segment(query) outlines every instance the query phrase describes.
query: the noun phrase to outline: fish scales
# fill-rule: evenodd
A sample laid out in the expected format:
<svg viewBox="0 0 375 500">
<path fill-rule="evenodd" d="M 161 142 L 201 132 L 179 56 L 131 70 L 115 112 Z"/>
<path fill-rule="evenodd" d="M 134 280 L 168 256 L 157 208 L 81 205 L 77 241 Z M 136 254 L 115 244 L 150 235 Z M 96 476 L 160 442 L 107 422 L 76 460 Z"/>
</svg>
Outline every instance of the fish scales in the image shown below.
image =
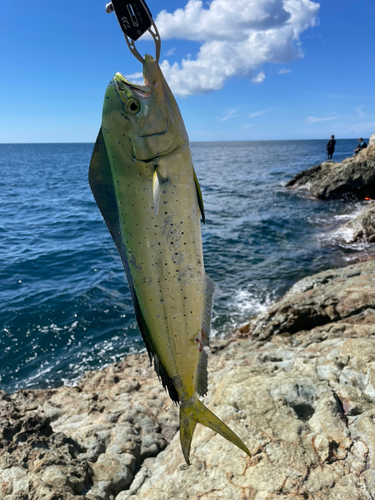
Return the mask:
<svg viewBox="0 0 375 500">
<path fill-rule="evenodd" d="M 126 154 L 122 166 L 125 182 L 119 182 L 116 187 L 116 195 L 122 210 L 121 231 L 125 236 L 135 291 L 144 317 L 149 329 L 153 332 L 152 343 L 160 363 L 168 368 L 168 374 L 173 379 L 187 373 L 191 381 L 190 396 L 194 393 L 199 354 L 196 341 L 201 329 L 201 312 L 203 305 L 202 285 L 204 274 L 201 237 L 199 229 L 199 211 L 192 172 L 192 165 L 189 150 L 171 153 L 169 160 L 168 181 L 162 186 L 161 207 L 156 216 L 154 209 L 152 193 L 153 165 L 147 167 L 139 162 L 126 162 Z"/>
<path fill-rule="evenodd" d="M 180 404 L 180 435 L 183 454 L 188 465 L 191 442 L 196 423 L 200 422 L 214 430 L 250 454 L 240 438 L 201 403 L 196 394 L 203 395 L 207 392 L 207 355 L 203 346 L 208 344 L 209 327 L 214 286 L 211 280 L 205 275 L 200 225 L 200 216 L 204 219 L 204 210 L 201 192 L 193 167 L 188 138 L 179 109 L 156 61 L 146 54 L 144 65 L 144 87 L 133 84 L 117 73 L 107 89 L 104 101 L 102 123 L 90 164 L 89 179 L 94 196 L 121 256 L 127 276 L 139 327 L 151 359 L 158 374 L 173 400 Z"/>
</svg>

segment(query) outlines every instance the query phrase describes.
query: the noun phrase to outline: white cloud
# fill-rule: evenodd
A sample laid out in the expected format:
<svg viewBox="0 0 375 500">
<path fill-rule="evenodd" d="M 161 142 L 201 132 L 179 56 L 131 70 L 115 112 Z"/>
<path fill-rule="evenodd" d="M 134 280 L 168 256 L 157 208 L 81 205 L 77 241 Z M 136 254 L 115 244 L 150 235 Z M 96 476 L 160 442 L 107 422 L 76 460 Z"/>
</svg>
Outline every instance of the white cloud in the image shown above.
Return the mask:
<svg viewBox="0 0 375 500">
<path fill-rule="evenodd" d="M 270 109 L 268 109 L 255 112 L 251 113 L 249 116 L 249 118 L 253 118 L 257 117 L 274 110 L 274 108 Z"/>
<path fill-rule="evenodd" d="M 359 106 L 355 109 L 357 116 L 361 117 L 366 115 L 366 114 L 363 110 L 363 106 Z"/>
<path fill-rule="evenodd" d="M 173 55 L 175 53 L 176 47 L 174 47 L 170 49 L 164 54 L 167 56 Z"/>
<path fill-rule="evenodd" d="M 287 68 L 281 68 L 278 72 L 278 74 L 286 74 L 291 72 L 291 69 Z"/>
<path fill-rule="evenodd" d="M 239 116 L 237 112 L 237 109 L 230 109 L 225 116 L 221 118 L 220 119 L 219 117 L 220 121 L 224 122 L 228 120 L 228 119 L 235 118 Z"/>
<path fill-rule="evenodd" d="M 253 71 L 263 64 L 268 62 L 285 64 L 303 55 L 298 42 L 300 34 L 308 28 L 316 25 L 320 5 L 310 0 L 212 0 L 207 9 L 201 0 L 189 0 L 185 7 L 175 10 L 172 14 L 165 11 L 160 12 L 155 20 L 162 39 L 184 39 L 198 42 L 201 46 L 195 58 L 185 58 L 179 63 L 170 64 L 167 60 L 162 60 L 161 67 L 172 89 L 176 94 L 185 95 L 210 92 L 222 88 L 226 80 L 234 76 L 251 77 L 257 84 L 264 80 L 263 71 L 253 78 Z"/>
<path fill-rule="evenodd" d="M 310 124 L 317 123 L 321 122 L 334 120 L 338 119 L 338 116 L 320 117 L 318 117 L 310 116 L 306 118 L 306 122 Z"/>
<path fill-rule="evenodd" d="M 129 75 L 125 75 L 125 78 L 135 84 L 137 84 L 144 85 L 143 74 L 142 72 L 137 72 Z"/>
<path fill-rule="evenodd" d="M 252 79 L 253 83 L 262 83 L 264 81 L 265 77 L 265 73 L 263 71 L 259 73 L 254 77 Z"/>
<path fill-rule="evenodd" d="M 364 137 L 369 136 L 375 133 L 375 121 L 367 121 L 369 122 L 365 122 L 353 124 L 349 124 L 347 128 L 349 129 L 351 134 L 353 134 L 358 137 Z"/>
</svg>

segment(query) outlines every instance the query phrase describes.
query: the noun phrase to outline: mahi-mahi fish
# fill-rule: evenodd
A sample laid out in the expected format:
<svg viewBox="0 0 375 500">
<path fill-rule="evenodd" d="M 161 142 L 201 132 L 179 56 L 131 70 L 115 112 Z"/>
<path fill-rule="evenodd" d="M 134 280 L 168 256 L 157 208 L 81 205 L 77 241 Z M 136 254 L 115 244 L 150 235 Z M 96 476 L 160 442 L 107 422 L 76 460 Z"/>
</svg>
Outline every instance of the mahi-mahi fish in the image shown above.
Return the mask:
<svg viewBox="0 0 375 500">
<path fill-rule="evenodd" d="M 197 399 L 207 393 L 207 354 L 205 348 L 208 344 L 211 314 L 212 298 L 215 286 L 204 270 L 200 223 L 200 217 L 206 221 L 201 191 L 193 166 L 188 137 L 177 103 L 155 59 L 146 54 L 143 66 L 144 86 L 133 84 L 117 72 L 107 89 L 104 101 L 102 123 L 93 152 L 89 172 L 89 182 L 96 201 L 120 254 L 126 273 L 138 324 L 145 344 L 156 371 L 172 400 L 180 406 L 180 440 L 184 457 L 188 465 L 192 437 L 198 422 L 212 429 L 250 455 L 249 450 L 237 435 Z"/>
</svg>

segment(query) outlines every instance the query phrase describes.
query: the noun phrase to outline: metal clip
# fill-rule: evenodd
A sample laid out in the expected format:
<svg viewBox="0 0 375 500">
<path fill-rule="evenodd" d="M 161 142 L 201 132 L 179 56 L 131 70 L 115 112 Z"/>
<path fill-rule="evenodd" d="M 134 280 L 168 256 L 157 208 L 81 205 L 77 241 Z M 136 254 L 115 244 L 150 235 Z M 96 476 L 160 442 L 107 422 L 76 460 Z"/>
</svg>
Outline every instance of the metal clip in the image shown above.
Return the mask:
<svg viewBox="0 0 375 500">
<path fill-rule="evenodd" d="M 140 38 L 147 30 L 153 38 L 155 44 L 156 54 L 155 59 L 159 63 L 161 47 L 161 41 L 160 36 L 149 9 L 144 0 L 113 0 L 108 4 L 106 6 L 106 12 L 108 13 L 115 12 L 117 19 L 123 32 L 128 46 L 132 54 L 143 64 L 144 60 L 136 48 L 134 42 Z"/>
</svg>

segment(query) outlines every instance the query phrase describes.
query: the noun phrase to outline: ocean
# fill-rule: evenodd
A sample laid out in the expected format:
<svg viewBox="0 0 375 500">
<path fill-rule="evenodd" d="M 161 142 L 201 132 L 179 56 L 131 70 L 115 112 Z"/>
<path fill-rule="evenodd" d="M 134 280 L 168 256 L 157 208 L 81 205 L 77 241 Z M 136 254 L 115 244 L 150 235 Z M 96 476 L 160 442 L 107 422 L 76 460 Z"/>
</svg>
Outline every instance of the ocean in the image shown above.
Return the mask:
<svg viewBox="0 0 375 500">
<path fill-rule="evenodd" d="M 0 144 L 0 389 L 11 393 L 19 389 L 52 387 L 75 383 L 85 371 L 102 368 L 130 353 L 143 351 L 144 347 L 138 330 L 122 263 L 89 188 L 87 177 L 93 144 Z M 202 188 L 207 221 L 202 230 L 206 271 L 222 290 L 213 310 L 212 335 L 224 337 L 279 298 L 299 279 L 320 271 L 354 262 L 367 250 L 366 245 L 347 243 L 337 228 L 360 210 L 363 203 L 339 200 L 327 202 L 312 200 L 306 193 L 286 190 L 284 186 L 295 174 L 324 160 L 326 140 L 305 141 L 201 142 L 191 144 L 194 165 Z M 334 160 L 339 161 L 352 154 L 358 142 L 354 140 L 337 140 Z"/>
</svg>

